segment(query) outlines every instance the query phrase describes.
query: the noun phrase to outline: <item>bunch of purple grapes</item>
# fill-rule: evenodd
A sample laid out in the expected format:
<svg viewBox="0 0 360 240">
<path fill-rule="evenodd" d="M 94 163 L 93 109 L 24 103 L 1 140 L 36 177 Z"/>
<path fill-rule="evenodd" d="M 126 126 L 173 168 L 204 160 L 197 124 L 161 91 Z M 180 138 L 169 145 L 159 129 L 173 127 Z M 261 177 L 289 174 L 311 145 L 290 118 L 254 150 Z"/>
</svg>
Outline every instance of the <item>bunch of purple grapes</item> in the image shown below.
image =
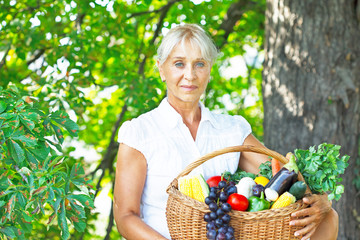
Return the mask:
<svg viewBox="0 0 360 240">
<path fill-rule="evenodd" d="M 231 210 L 231 205 L 227 201 L 229 195 L 233 193 L 237 193 L 237 189 L 234 182 L 222 180 L 219 183 L 217 187 L 211 187 L 210 190 L 209 196 L 205 198 L 205 202 L 209 207 L 210 212 L 204 214 L 204 219 L 207 223 L 206 227 L 207 231 L 207 239 L 214 240 L 235 240 L 234 235 L 234 229 L 229 225 L 230 219 L 229 213 Z"/>
</svg>

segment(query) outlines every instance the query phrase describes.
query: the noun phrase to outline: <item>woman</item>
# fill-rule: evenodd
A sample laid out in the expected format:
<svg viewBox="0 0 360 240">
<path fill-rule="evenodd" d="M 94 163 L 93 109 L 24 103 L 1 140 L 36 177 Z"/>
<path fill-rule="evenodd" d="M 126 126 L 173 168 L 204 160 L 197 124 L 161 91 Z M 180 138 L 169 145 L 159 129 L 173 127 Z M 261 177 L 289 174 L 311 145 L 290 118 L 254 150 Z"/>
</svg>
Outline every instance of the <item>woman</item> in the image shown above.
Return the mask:
<svg viewBox="0 0 360 240">
<path fill-rule="evenodd" d="M 189 24 L 172 28 L 164 38 L 158 50 L 158 59 L 157 63 L 162 81 L 166 82 L 167 90 L 167 96 L 157 108 L 123 124 L 119 131 L 119 148 L 117 161 L 114 197 L 114 214 L 119 232 L 127 239 L 170 239 L 166 221 L 165 212 L 167 197 L 166 189 L 170 182 L 191 162 L 208 153 L 225 147 L 244 144 L 258 146 L 263 146 L 251 133 L 251 128 L 248 122 L 241 116 L 232 116 L 212 113 L 199 101 L 209 82 L 211 69 L 217 54 L 217 50 L 212 41 L 201 27 L 196 25 Z M 294 217 L 300 218 L 290 222 L 294 225 L 304 226 L 304 228 L 295 233 L 305 238 L 320 239 L 336 239 L 338 221 L 336 212 L 332 210 L 326 196 L 314 195 L 303 200 L 312 207 L 294 213 Z M 211 159 L 193 171 L 200 171 L 206 179 L 214 175 L 219 175 L 225 171 L 235 172 L 238 167 L 249 172 L 258 173 L 258 168 L 261 163 L 267 160 L 266 156 L 246 152 L 244 153 L 231 153 Z"/>
</svg>

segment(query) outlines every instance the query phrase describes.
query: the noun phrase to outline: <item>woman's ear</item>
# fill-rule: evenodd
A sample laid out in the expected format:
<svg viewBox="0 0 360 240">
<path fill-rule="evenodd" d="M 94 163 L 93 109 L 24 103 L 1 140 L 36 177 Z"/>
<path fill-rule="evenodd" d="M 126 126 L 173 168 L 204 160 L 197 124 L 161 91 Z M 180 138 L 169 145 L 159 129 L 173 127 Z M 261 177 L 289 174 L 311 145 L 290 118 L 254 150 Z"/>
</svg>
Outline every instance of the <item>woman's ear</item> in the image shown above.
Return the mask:
<svg viewBox="0 0 360 240">
<path fill-rule="evenodd" d="M 166 79 L 165 78 L 163 73 L 162 66 L 160 64 L 159 60 L 157 60 L 157 68 L 158 66 L 160 76 L 162 81 L 165 82 Z"/>
</svg>

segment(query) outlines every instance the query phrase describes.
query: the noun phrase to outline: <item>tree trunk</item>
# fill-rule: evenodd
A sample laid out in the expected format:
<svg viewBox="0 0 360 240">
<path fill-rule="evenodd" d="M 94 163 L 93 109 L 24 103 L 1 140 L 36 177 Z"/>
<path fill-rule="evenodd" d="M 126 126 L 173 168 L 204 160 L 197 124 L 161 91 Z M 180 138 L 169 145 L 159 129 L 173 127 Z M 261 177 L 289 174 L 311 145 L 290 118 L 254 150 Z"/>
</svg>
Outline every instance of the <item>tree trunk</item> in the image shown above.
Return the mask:
<svg viewBox="0 0 360 240">
<path fill-rule="evenodd" d="M 306 149 L 310 146 L 319 144 L 323 142 L 338 144 L 342 146 L 341 152 L 350 156 L 349 165 L 343 177 L 344 181 L 345 192 L 339 202 L 333 204 L 339 215 L 340 221 L 339 239 L 360 239 L 359 223 L 356 219 L 356 212 L 360 215 L 360 199 L 352 182 L 355 176 L 356 161 L 358 157 L 360 128 L 359 120 L 360 112 L 360 97 L 359 93 L 360 81 L 360 1 L 354 0 L 307 0 L 301 1 L 279 0 L 267 0 L 266 23 L 265 57 L 263 75 L 264 133 L 264 141 L 266 146 L 284 154 L 297 148 Z"/>
</svg>

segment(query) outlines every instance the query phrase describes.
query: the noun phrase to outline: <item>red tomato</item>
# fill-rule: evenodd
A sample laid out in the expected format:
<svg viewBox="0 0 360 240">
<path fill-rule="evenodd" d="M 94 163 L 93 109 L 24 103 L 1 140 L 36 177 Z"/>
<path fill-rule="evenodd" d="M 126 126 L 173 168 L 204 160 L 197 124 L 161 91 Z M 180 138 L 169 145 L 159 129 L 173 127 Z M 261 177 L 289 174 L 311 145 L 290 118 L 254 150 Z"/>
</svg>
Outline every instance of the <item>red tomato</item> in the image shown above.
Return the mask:
<svg viewBox="0 0 360 240">
<path fill-rule="evenodd" d="M 227 203 L 229 203 L 231 205 L 232 209 L 240 211 L 246 211 L 248 207 L 249 203 L 247 198 L 241 194 L 233 193 L 228 198 Z"/>
<path fill-rule="evenodd" d="M 214 177 L 210 177 L 206 182 L 208 183 L 209 187 L 217 187 L 219 182 L 221 181 L 221 176 L 212 176 Z"/>
</svg>

